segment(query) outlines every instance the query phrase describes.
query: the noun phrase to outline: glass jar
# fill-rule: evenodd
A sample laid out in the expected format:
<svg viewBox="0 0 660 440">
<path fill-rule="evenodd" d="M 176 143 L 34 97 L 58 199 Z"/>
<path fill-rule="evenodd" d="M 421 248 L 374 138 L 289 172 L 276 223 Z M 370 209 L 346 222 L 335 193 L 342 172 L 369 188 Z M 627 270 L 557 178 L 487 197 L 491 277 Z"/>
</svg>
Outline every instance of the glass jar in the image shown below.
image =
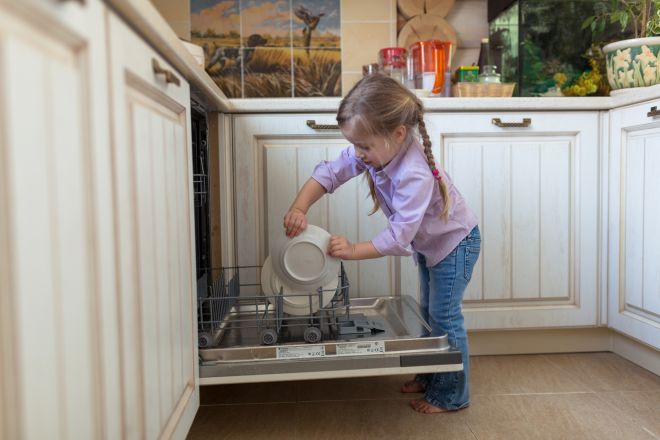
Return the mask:
<svg viewBox="0 0 660 440">
<path fill-rule="evenodd" d="M 403 84 L 406 82 L 406 71 L 407 53 L 406 49 L 398 47 L 391 47 L 389 48 L 384 48 L 379 51 L 379 64 L 381 69 L 381 73 L 394 79 Z"/>
<path fill-rule="evenodd" d="M 500 74 L 496 73 L 497 66 L 493 65 L 483 65 L 483 72 L 479 76 L 479 82 L 484 83 L 500 83 Z"/>
</svg>

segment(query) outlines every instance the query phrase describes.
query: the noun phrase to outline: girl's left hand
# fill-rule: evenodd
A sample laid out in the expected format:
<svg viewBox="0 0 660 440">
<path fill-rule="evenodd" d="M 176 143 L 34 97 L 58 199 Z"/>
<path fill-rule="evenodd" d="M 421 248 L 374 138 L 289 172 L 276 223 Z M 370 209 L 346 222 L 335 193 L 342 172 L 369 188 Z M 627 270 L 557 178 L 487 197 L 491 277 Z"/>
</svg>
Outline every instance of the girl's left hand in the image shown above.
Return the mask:
<svg viewBox="0 0 660 440">
<path fill-rule="evenodd" d="M 328 252 L 331 256 L 345 260 L 349 260 L 354 259 L 355 254 L 355 250 L 354 246 L 345 236 L 331 236 L 328 248 Z"/>
</svg>

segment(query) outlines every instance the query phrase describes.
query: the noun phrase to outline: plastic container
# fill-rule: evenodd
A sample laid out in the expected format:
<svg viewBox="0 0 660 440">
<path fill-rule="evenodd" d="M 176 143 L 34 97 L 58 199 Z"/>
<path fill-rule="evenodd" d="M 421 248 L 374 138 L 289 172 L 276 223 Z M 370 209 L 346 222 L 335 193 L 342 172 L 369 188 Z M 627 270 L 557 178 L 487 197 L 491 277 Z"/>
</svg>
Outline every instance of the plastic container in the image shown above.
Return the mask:
<svg viewBox="0 0 660 440">
<path fill-rule="evenodd" d="M 379 51 L 379 62 L 381 73 L 394 79 L 405 85 L 406 79 L 407 51 L 403 48 L 397 47 L 390 47 L 388 48 L 384 48 Z"/>
<path fill-rule="evenodd" d="M 410 48 L 408 81 L 417 89 L 424 89 L 431 90 L 435 94 L 442 94 L 445 77 L 447 59 L 448 43 L 436 40 L 415 42 Z"/>
</svg>

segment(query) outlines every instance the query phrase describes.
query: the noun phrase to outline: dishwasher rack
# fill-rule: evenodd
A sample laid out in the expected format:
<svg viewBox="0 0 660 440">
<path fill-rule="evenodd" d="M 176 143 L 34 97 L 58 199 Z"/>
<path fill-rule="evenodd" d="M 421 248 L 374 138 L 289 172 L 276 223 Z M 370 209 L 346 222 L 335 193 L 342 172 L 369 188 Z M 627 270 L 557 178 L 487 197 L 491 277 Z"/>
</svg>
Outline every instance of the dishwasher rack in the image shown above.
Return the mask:
<svg viewBox="0 0 660 440">
<path fill-rule="evenodd" d="M 280 341 L 284 330 L 288 333 L 295 328 L 298 334 L 302 329 L 302 337 L 306 343 L 317 343 L 323 339 L 323 329 L 333 328 L 336 334 L 341 327 L 351 326 L 370 331 L 369 322 L 359 322 L 359 326 L 351 320 L 350 307 L 349 282 L 342 262 L 338 276 L 338 283 L 331 301 L 315 311 L 314 303 L 323 304 L 323 294 L 332 291 L 320 288 L 315 291 L 287 296 L 305 297 L 309 305 L 309 313 L 302 315 L 289 315 L 284 312 L 284 295 L 282 290 L 273 294 L 266 294 L 262 291 L 260 282 L 261 266 L 240 266 L 215 269 L 220 272 L 218 277 L 208 288 L 205 296 L 198 297 L 198 346 L 204 349 L 218 346 L 223 337 L 236 333 L 240 334 L 239 345 L 247 331 L 263 345 L 272 345 Z"/>
</svg>

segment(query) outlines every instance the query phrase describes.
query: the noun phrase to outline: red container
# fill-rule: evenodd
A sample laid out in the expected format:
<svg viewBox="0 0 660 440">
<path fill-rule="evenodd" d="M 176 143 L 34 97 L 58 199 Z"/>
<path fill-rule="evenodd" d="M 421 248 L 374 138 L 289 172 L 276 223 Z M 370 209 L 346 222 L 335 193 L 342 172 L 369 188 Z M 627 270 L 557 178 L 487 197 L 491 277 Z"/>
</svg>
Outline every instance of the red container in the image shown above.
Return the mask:
<svg viewBox="0 0 660 440">
<path fill-rule="evenodd" d="M 384 48 L 379 51 L 379 64 L 383 73 L 397 80 L 402 83 L 404 83 L 406 76 L 407 52 L 405 48 L 395 47 L 391 47 L 387 48 Z"/>
</svg>

